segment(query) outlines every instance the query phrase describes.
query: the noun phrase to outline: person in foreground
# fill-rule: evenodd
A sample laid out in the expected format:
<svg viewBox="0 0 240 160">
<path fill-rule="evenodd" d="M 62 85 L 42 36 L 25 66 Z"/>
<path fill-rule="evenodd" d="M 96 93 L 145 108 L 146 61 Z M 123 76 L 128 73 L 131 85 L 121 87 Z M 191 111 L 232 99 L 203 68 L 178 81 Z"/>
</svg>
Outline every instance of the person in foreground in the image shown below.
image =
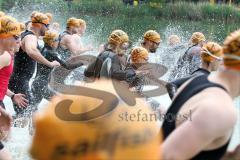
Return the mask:
<svg viewBox="0 0 240 160">
<path fill-rule="evenodd" d="M 229 35 L 225 40 L 223 49 L 224 55 L 223 61 L 224 63 L 215 74 L 205 75 L 199 76 L 188 81 L 180 88 L 169 109 L 166 114 L 168 114 L 179 116 L 173 120 L 165 120 L 162 127 L 164 142 L 161 147 L 163 154 L 163 160 L 184 160 L 188 159 L 195 160 L 218 160 L 222 158 L 226 151 L 235 125 L 237 120 L 237 111 L 232 100 L 240 95 L 240 30 L 237 30 Z M 189 118 L 181 117 L 181 115 L 187 114 L 188 112 Z"/>
<path fill-rule="evenodd" d="M 20 49 L 20 38 L 19 36 L 22 30 L 21 31 L 21 26 L 19 22 L 18 22 L 13 18 L 9 16 L 4 16 L 0 18 L 0 25 L 1 23 L 0 30 L 0 139 L 1 140 L 5 139 L 8 134 L 9 130 L 10 130 L 12 118 L 11 117 L 5 110 L 5 106 L 3 102 L 3 100 L 6 95 L 10 97 L 11 97 L 12 100 L 14 104 L 18 105 L 19 107 L 23 108 L 27 106 L 28 102 L 25 98 L 25 95 L 19 93 L 17 94 L 14 93 L 8 89 L 9 80 L 13 70 L 14 52 Z M 10 153 L 8 153 L 8 152 L 4 146 L 0 140 L 0 160 L 8 160 L 12 159 Z"/>
<path fill-rule="evenodd" d="M 78 91 L 77 91 L 79 95 L 62 94 L 53 98 L 44 112 L 40 112 L 35 115 L 35 121 L 36 131 L 33 137 L 33 141 L 31 145 L 30 152 L 31 157 L 36 160 L 145 160 L 149 159 L 154 160 L 159 160 L 160 155 L 159 148 L 161 142 L 156 121 L 145 121 L 141 119 L 132 121 L 124 118 L 122 114 L 137 114 L 140 109 L 143 114 L 151 114 L 150 106 L 144 101 L 140 99 L 137 99 L 136 104 L 132 107 L 123 102 L 114 90 L 114 87 L 110 81 L 106 81 L 100 80 L 93 83 L 89 83 L 86 88 L 92 97 L 96 94 L 101 94 L 102 97 L 107 97 L 104 102 L 106 105 L 97 107 L 99 104 L 99 99 L 89 97 L 83 95 Z M 67 115 L 71 112 L 66 113 L 64 110 L 58 108 L 58 104 L 67 100 L 73 101 L 70 106 L 73 110 L 71 117 L 75 115 L 80 117 L 84 114 L 87 121 L 83 120 L 77 120 L 65 121 L 64 119 L 60 118 L 56 111 L 65 117 Z M 90 117 L 97 114 L 90 111 L 93 109 L 102 108 L 99 113 L 115 104 L 117 105 L 112 111 L 95 118 L 87 120 Z M 123 86 L 119 88 L 123 93 L 127 94 L 127 89 Z M 94 94 L 89 92 L 94 89 Z M 118 100 L 118 104 L 114 103 Z"/>
</svg>

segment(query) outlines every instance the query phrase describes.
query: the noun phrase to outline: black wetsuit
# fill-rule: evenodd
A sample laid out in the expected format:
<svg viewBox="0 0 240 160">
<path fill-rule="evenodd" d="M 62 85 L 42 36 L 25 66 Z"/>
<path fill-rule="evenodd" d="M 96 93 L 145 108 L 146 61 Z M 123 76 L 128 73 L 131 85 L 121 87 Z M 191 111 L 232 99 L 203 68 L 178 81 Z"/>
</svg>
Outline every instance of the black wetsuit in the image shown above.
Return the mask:
<svg viewBox="0 0 240 160">
<path fill-rule="evenodd" d="M 58 54 L 61 55 L 62 58 L 64 59 L 68 59 L 72 54 L 70 50 L 66 49 L 65 49 L 60 45 L 62 38 L 66 35 L 70 35 L 72 34 L 67 31 L 64 31 L 63 33 L 59 35 L 59 42 L 57 50 Z"/>
<path fill-rule="evenodd" d="M 129 70 L 123 70 L 122 65 L 117 55 L 110 50 L 108 49 L 98 55 L 98 56 L 94 62 L 88 65 L 88 66 L 84 72 L 84 75 L 87 77 L 91 77 L 100 78 L 101 74 L 101 72 L 105 72 L 107 74 L 109 74 L 109 78 L 112 78 L 121 81 L 127 81 L 136 75 L 134 70 L 133 69 Z M 108 73 L 105 70 L 105 66 L 103 66 L 104 63 L 108 58 L 112 60 L 111 61 L 110 72 Z"/>
<path fill-rule="evenodd" d="M 25 94 L 31 105 L 31 101 L 30 99 L 31 97 L 29 85 L 29 82 L 34 73 L 36 64 L 36 61 L 29 57 L 27 53 L 20 48 L 20 50 L 19 52 L 15 54 L 14 63 L 14 68 L 13 73 L 9 82 L 9 89 L 15 93 L 20 93 Z M 34 33 L 30 31 L 27 30 L 21 34 L 21 39 L 22 39 L 28 35 L 34 35 Z M 16 105 L 14 105 L 14 108 L 17 114 L 18 114 L 24 111 L 25 108 L 21 108 Z M 40 51 L 39 45 L 37 45 L 37 47 L 39 50 Z"/>
<path fill-rule="evenodd" d="M 37 72 L 36 77 L 33 82 L 32 87 L 32 91 L 34 98 L 34 104 L 39 103 L 42 99 L 43 98 L 49 99 L 51 96 L 51 94 L 47 87 L 48 81 L 50 74 L 53 69 L 45 65 L 38 63 L 37 66 Z M 70 70 L 74 69 L 83 65 L 83 63 L 81 62 L 69 63 L 66 61 L 70 58 L 69 57 L 66 59 L 65 55 L 63 56 L 57 52 L 57 51 L 46 45 L 45 45 L 41 53 L 48 61 L 57 61 L 65 68 L 69 70 Z"/>
<path fill-rule="evenodd" d="M 177 115 L 184 103 L 189 100 L 189 99 L 205 89 L 212 87 L 215 87 L 220 88 L 226 91 L 226 89 L 220 85 L 208 81 L 208 76 L 204 75 L 202 75 L 193 79 L 179 94 L 172 103 L 167 112 L 166 115 L 171 115 L 171 117 L 177 117 Z M 203 151 L 201 152 L 197 155 L 191 158 L 191 160 L 220 160 L 221 158 L 225 153 L 227 149 L 230 139 L 226 144 L 216 149 L 208 151 Z M 164 141 L 176 128 L 176 119 L 172 119 L 174 120 L 164 120 L 162 127 Z"/>
<path fill-rule="evenodd" d="M 164 58 L 161 59 L 161 64 L 168 67 L 169 68 L 173 68 L 174 66 L 172 65 L 176 63 L 176 58 L 177 54 L 184 52 L 186 48 L 184 45 L 180 44 L 177 45 L 171 46 L 170 46 L 165 49 L 164 49 L 162 54 Z"/>
<path fill-rule="evenodd" d="M 189 47 L 186 52 L 185 52 L 183 56 L 182 56 L 178 59 L 176 67 L 175 66 L 172 72 L 169 77 L 169 81 L 171 81 L 175 79 L 182 78 L 188 76 L 197 69 L 198 69 L 201 63 L 200 54 L 200 46 L 196 45 L 192 45 L 194 46 Z M 196 53 L 191 50 L 198 49 L 199 51 L 199 53 Z"/>
<path fill-rule="evenodd" d="M 191 74 L 191 76 L 189 76 L 182 78 L 177 79 L 166 84 L 166 87 L 169 95 L 171 99 L 172 99 L 177 91 L 178 87 L 179 89 L 181 85 L 191 78 L 195 77 L 193 76 L 204 75 L 208 75 L 211 73 L 207 70 L 202 68 L 200 68 L 198 69 Z"/>
</svg>

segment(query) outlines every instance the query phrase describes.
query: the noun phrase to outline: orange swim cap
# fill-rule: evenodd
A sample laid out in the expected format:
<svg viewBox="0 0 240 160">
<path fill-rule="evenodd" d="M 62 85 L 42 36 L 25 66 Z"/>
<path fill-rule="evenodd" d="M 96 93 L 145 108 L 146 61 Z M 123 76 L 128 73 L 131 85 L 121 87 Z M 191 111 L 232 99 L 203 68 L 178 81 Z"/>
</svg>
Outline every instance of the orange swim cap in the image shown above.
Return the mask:
<svg viewBox="0 0 240 160">
<path fill-rule="evenodd" d="M 44 43 L 50 46 L 51 46 L 51 45 L 53 42 L 58 40 L 59 34 L 57 32 L 49 30 L 50 31 L 46 31 L 44 37 L 43 35 L 43 39 Z"/>
<path fill-rule="evenodd" d="M 160 43 L 161 41 L 160 34 L 157 32 L 153 30 L 148 30 L 150 31 L 145 32 L 144 36 L 144 40 L 148 40 L 156 43 Z"/>
<path fill-rule="evenodd" d="M 82 19 L 79 19 L 79 25 L 82 26 L 86 26 L 86 21 Z"/>
<path fill-rule="evenodd" d="M 50 13 L 45 13 L 45 15 L 49 18 L 49 22 L 51 22 L 53 17 L 54 16 Z"/>
<path fill-rule="evenodd" d="M 129 42 L 129 38 L 127 34 L 128 33 L 123 32 L 125 31 L 119 30 L 114 30 L 110 35 L 108 39 L 108 43 L 116 45 L 121 45 L 119 44 L 127 43 Z"/>
<path fill-rule="evenodd" d="M 79 19 L 75 18 L 76 17 L 72 17 L 68 19 L 67 22 L 67 27 L 80 27 L 80 23 Z"/>
<path fill-rule="evenodd" d="M 240 30 L 238 30 L 233 32 L 225 39 L 223 48 L 224 56 L 224 65 L 228 68 L 240 71 Z"/>
<path fill-rule="evenodd" d="M 141 63 L 142 58 L 144 60 L 148 59 L 148 52 L 145 48 L 141 47 L 137 47 L 133 49 L 131 53 L 131 59 L 133 63 Z"/>
<path fill-rule="evenodd" d="M 220 59 L 218 60 L 222 59 L 223 55 L 223 51 L 222 47 L 218 44 L 214 42 L 209 42 L 205 44 L 204 44 L 201 50 L 201 57 L 203 61 L 208 62 L 212 62 L 218 59 Z"/>
<path fill-rule="evenodd" d="M 10 37 L 14 35 L 20 35 L 21 33 L 22 32 L 20 23 L 16 21 L 17 20 L 12 17 L 8 16 L 4 16 L 0 18 L 1 29 L 0 30 L 0 38 L 6 38 Z"/>
<path fill-rule="evenodd" d="M 38 24 L 42 24 L 49 25 L 50 24 L 50 20 L 48 16 L 47 15 L 42 13 L 37 12 L 33 14 L 31 18 L 32 25 Z"/>
</svg>

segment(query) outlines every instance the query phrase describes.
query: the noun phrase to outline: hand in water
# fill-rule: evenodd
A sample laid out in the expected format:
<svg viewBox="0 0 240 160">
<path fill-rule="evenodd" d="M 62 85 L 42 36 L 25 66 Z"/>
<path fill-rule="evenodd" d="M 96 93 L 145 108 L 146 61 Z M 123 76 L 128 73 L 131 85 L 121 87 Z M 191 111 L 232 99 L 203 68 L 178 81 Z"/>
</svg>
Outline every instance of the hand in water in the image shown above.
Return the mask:
<svg viewBox="0 0 240 160">
<path fill-rule="evenodd" d="M 13 98 L 13 102 L 18 105 L 18 106 L 24 108 L 22 107 L 27 107 L 28 105 L 28 100 L 24 97 L 27 97 L 23 94 L 17 93 L 19 94 L 15 94 Z"/>
<path fill-rule="evenodd" d="M 52 61 L 51 63 L 51 67 L 61 66 L 60 65 L 60 63 L 56 61 Z"/>
<path fill-rule="evenodd" d="M 6 138 L 8 134 L 8 133 L 10 130 L 11 125 L 12 121 L 12 117 L 0 106 L 0 140 L 2 140 Z"/>
</svg>

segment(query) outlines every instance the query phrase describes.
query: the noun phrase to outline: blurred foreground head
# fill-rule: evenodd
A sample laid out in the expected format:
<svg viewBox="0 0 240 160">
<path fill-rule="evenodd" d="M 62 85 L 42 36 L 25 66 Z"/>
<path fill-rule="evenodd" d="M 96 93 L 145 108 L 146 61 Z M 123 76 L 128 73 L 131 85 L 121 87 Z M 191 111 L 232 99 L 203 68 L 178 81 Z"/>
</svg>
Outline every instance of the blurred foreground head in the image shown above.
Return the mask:
<svg viewBox="0 0 240 160">
<path fill-rule="evenodd" d="M 228 36 L 227 37 L 224 42 L 223 50 L 224 54 L 224 64 L 226 68 L 234 70 L 240 71 L 240 30 L 238 30 L 233 32 Z"/>
<path fill-rule="evenodd" d="M 117 160 L 121 159 L 128 160 L 143 160 L 148 159 L 155 160 L 159 160 L 160 154 L 159 152 L 160 144 L 159 128 L 157 126 L 157 122 L 143 119 L 143 115 L 147 115 L 151 114 L 150 107 L 143 101 L 137 98 L 135 106 L 129 106 L 118 97 L 111 81 L 102 80 L 84 86 L 91 90 L 87 94 L 95 90 L 96 96 L 104 97 L 108 98 L 104 100 L 94 98 L 94 94 L 90 97 L 78 95 L 62 95 L 53 98 L 44 112 L 37 114 L 35 118 L 36 124 L 36 130 L 30 152 L 33 158 L 37 160 L 87 160 Z M 88 118 L 94 115 L 93 111 L 97 111 L 102 112 L 115 103 L 116 108 L 109 112 L 89 121 L 82 121 L 76 120 L 64 121 L 57 116 L 56 112 L 64 114 L 64 112 L 69 112 L 75 116 L 82 114 L 82 118 Z M 106 100 L 109 102 L 107 106 L 100 108 L 97 107 Z M 123 92 L 127 90 L 127 88 L 117 86 Z M 58 104 L 62 103 L 65 103 L 59 111 Z M 67 109 L 64 109 L 66 105 L 71 107 Z M 132 116 L 127 118 L 126 119 L 126 114 Z M 111 98 L 111 95 L 115 95 L 115 98 Z M 139 112 L 141 115 L 137 116 Z"/>
</svg>

